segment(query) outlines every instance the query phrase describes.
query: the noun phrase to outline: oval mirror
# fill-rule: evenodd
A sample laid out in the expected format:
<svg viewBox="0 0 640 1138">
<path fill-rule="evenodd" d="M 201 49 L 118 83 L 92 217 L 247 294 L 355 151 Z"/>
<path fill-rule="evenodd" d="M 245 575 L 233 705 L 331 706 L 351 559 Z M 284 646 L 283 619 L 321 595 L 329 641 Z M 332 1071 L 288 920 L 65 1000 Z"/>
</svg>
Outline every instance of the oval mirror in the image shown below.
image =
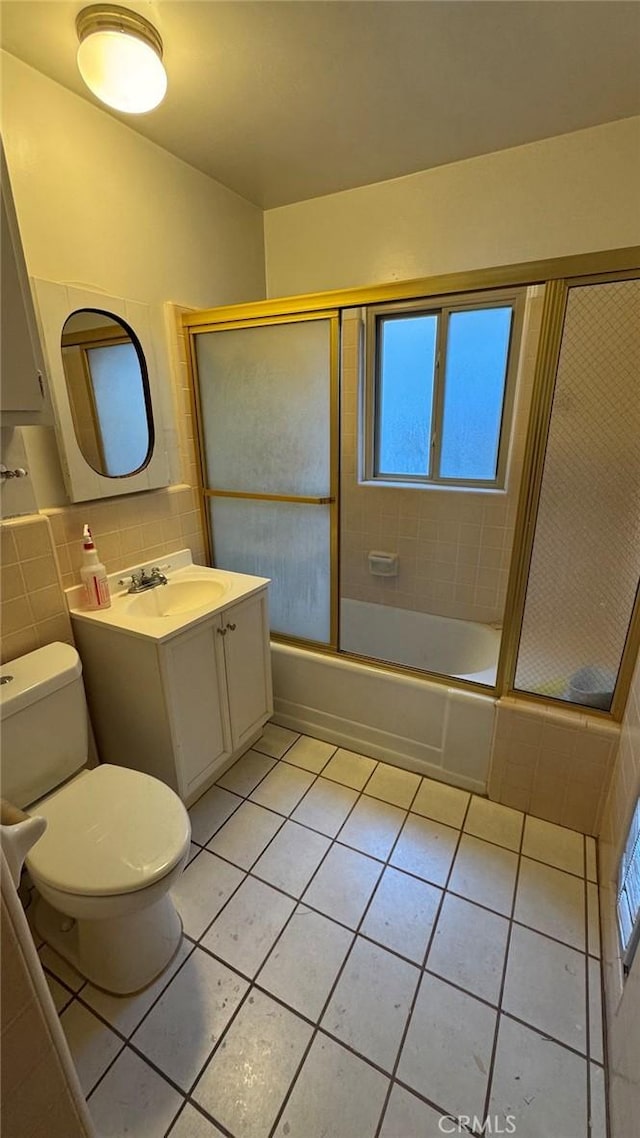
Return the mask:
<svg viewBox="0 0 640 1138">
<path fill-rule="evenodd" d="M 64 324 L 61 340 L 62 361 L 77 443 L 87 463 L 97 472 L 111 478 L 126 477 L 139 471 L 147 465 L 153 450 L 154 436 L 148 376 L 143 351 L 133 330 L 121 319 L 109 313 L 95 309 L 81 309 L 71 314 Z"/>
</svg>

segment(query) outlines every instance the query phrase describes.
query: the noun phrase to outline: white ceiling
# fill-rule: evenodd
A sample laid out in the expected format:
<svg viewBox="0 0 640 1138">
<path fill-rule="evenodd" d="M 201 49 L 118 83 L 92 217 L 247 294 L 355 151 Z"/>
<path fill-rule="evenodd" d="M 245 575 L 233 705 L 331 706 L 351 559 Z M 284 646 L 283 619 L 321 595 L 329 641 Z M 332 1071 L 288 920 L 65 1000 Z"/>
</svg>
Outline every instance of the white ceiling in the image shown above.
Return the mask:
<svg viewBox="0 0 640 1138">
<path fill-rule="evenodd" d="M 150 18 L 163 36 L 170 89 L 163 105 L 146 116 L 117 116 L 137 131 L 262 207 L 267 208 L 402 175 L 640 113 L 640 6 L 637 2 L 561 0 L 444 0 L 355 0 L 228 2 L 221 0 L 120 0 Z M 66 0 L 6 0 L 0 5 L 4 48 L 93 103 L 75 66 L 75 15 L 85 4 Z"/>
</svg>

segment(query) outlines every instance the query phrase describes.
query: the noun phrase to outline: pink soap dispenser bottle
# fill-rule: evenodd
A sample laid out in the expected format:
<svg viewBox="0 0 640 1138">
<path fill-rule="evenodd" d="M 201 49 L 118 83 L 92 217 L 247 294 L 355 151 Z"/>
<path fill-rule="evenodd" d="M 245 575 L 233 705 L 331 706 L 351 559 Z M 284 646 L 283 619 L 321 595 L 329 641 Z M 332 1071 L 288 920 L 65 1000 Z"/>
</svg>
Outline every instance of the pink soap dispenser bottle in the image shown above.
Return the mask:
<svg viewBox="0 0 640 1138">
<path fill-rule="evenodd" d="M 92 610 L 105 609 L 111 607 L 111 600 L 106 568 L 99 560 L 89 525 L 85 524 L 83 532 L 83 562 L 80 570 L 80 574 L 85 590 L 85 607 Z"/>
</svg>

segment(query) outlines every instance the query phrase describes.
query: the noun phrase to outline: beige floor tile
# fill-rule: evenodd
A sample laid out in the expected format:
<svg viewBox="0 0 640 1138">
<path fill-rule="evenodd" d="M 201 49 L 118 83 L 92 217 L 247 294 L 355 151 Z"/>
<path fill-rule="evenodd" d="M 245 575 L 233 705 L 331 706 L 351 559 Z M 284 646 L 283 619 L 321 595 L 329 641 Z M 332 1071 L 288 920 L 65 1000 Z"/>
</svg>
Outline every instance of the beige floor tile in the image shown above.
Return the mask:
<svg viewBox="0 0 640 1138">
<path fill-rule="evenodd" d="M 477 996 L 498 1005 L 506 954 L 509 922 L 504 918 L 447 892 L 439 917 L 426 965 L 429 970 Z"/>
<path fill-rule="evenodd" d="M 247 752 L 228 769 L 217 782 L 218 785 L 243 797 L 248 797 L 262 779 L 266 776 L 276 763 L 276 759 L 260 753 L 252 749 Z"/>
<path fill-rule="evenodd" d="M 299 739 L 291 746 L 284 756 L 285 761 L 314 773 L 319 773 L 326 765 L 336 750 L 336 746 L 302 734 Z"/>
<path fill-rule="evenodd" d="M 253 745 L 253 749 L 279 759 L 297 739 L 299 737 L 297 733 L 270 722 L 265 725 L 264 732 L 259 740 Z"/>
<path fill-rule="evenodd" d="M 353 936 L 348 930 L 300 904 L 257 977 L 257 983 L 296 1010 L 315 1021 L 321 1013 L 335 979 L 353 940 Z"/>
<path fill-rule="evenodd" d="M 254 866 L 253 874 L 294 897 L 300 897 L 331 843 L 328 837 L 288 820 Z"/>
<path fill-rule="evenodd" d="M 340 1040 L 387 1071 L 392 1073 L 413 998 L 420 976 L 419 969 L 359 936 L 353 945 L 335 990 L 322 1020 L 322 1027 Z"/>
<path fill-rule="evenodd" d="M 103 1138 L 125 1138 L 129 1135 L 136 1138 L 157 1138 L 165 1132 L 183 1102 L 181 1095 L 164 1079 L 128 1047 L 118 1058 L 89 1100 L 89 1109 L 98 1134 Z"/>
<path fill-rule="evenodd" d="M 489 1111 L 490 1115 L 496 1115 L 504 1132 L 508 1118 L 517 1138 L 560 1138 L 587 1135 L 587 1077 L 585 1060 L 527 1027 L 503 1016 L 500 1023 Z"/>
<path fill-rule="evenodd" d="M 247 801 L 236 811 L 214 836 L 208 844 L 208 850 L 248 871 L 283 824 L 283 817 L 254 803 Z"/>
<path fill-rule="evenodd" d="M 449 882 L 448 889 L 506 916 L 510 916 L 512 907 L 518 864 L 518 856 L 512 852 L 469 835 L 463 834 L 460 843 Z"/>
<path fill-rule="evenodd" d="M 603 1038 L 603 1011 L 600 963 L 595 959 L 589 958 L 589 1040 L 590 1058 L 600 1064 L 604 1063 Z"/>
<path fill-rule="evenodd" d="M 171 895 L 182 920 L 185 933 L 194 940 L 199 938 L 243 879 L 245 875 L 243 871 L 217 857 L 205 849 L 190 863 L 171 891 Z"/>
<path fill-rule="evenodd" d="M 585 959 L 584 954 L 514 923 L 510 945 L 502 1007 L 508 1012 L 540 1031 L 582 1052 L 587 1051 L 586 1019 Z"/>
<path fill-rule="evenodd" d="M 446 883 L 447 877 L 453 860 L 459 833 L 452 828 L 414 814 L 409 815 L 394 849 L 390 860 L 392 865 L 412 873 L 434 884 L 442 886 Z"/>
<path fill-rule="evenodd" d="M 275 767 L 257 787 L 250 796 L 251 800 L 265 807 L 285 815 L 290 814 L 314 781 L 315 776 L 311 773 L 284 763 L 278 763 Z"/>
<path fill-rule="evenodd" d="M 128 996 L 114 996 L 88 983 L 82 993 L 82 999 L 123 1035 L 130 1036 L 152 1005 L 193 950 L 193 943 L 183 937 L 177 953 L 165 971 L 150 985 L 141 992 Z"/>
<path fill-rule="evenodd" d="M 443 892 L 438 888 L 391 867 L 386 867 L 364 919 L 361 930 L 366 936 L 422 965 Z"/>
<path fill-rule="evenodd" d="M 420 776 L 416 774 L 388 764 L 379 763 L 365 787 L 365 793 L 408 810 L 420 782 Z"/>
<path fill-rule="evenodd" d="M 581 950 L 585 950 L 585 911 L 584 882 L 574 876 L 523 857 L 521 862 L 514 917 L 520 922 Z"/>
<path fill-rule="evenodd" d="M 85 978 L 80 975 L 73 967 L 48 945 L 44 944 L 39 951 L 39 956 L 42 966 L 74 992 L 78 992 L 85 983 Z"/>
<path fill-rule="evenodd" d="M 441 1115 L 408 1091 L 396 1084 L 393 1088 L 384 1117 L 384 1122 L 378 1138 L 442 1138 L 443 1129 L 440 1125 Z M 445 1131 L 450 1122 L 444 1122 Z"/>
<path fill-rule="evenodd" d="M 580 876 L 584 876 L 584 844 L 583 835 L 563 827 L 527 815 L 525 823 L 522 853 L 529 857 Z"/>
<path fill-rule="evenodd" d="M 189 810 L 193 841 L 202 846 L 206 844 L 214 834 L 242 803 L 241 798 L 217 786 L 212 786 Z"/>
<path fill-rule="evenodd" d="M 325 1036 L 318 1035 L 312 1045 L 274 1134 L 275 1138 L 370 1138 L 374 1136 L 386 1096 L 388 1081 L 382 1074 Z"/>
<path fill-rule="evenodd" d="M 248 876 L 210 928 L 201 943 L 210 951 L 244 974 L 251 977 L 255 975 L 295 907 L 295 901 L 266 884 Z"/>
<path fill-rule="evenodd" d="M 168 1134 L 166 1138 L 224 1138 L 223 1133 L 194 1107 L 187 1102 Z"/>
<path fill-rule="evenodd" d="M 474 795 L 471 801 L 464 826 L 465 832 L 515 851 L 519 850 L 523 825 L 524 816 L 521 812 L 502 805 Z"/>
<path fill-rule="evenodd" d="M 62 1014 L 60 1019 L 81 1085 L 84 1095 L 88 1095 L 123 1046 L 123 1041 L 99 1020 L 78 1001 L 74 1001 Z"/>
<path fill-rule="evenodd" d="M 602 1067 L 590 1062 L 589 1069 L 591 1096 L 591 1127 L 590 1138 L 607 1138 L 608 1131 L 607 1124 L 606 1092 L 604 1071 Z"/>
<path fill-rule="evenodd" d="M 294 820 L 331 837 L 335 837 L 352 807 L 358 796 L 356 791 L 321 777 L 316 782 L 292 815 Z"/>
<path fill-rule="evenodd" d="M 599 901 L 598 886 L 590 881 L 587 884 L 588 934 L 588 952 L 592 955 L 599 958 L 601 954 L 600 921 L 599 910 Z"/>
<path fill-rule="evenodd" d="M 465 814 L 470 798 L 470 794 L 455 787 L 428 778 L 424 778 L 412 806 L 412 811 L 446 824 L 458 829 L 462 826 Z"/>
<path fill-rule="evenodd" d="M 482 1115 L 488 1079 L 495 1026 L 496 1013 L 486 1005 L 435 977 L 424 974 L 402 1051 L 398 1072 L 399 1078 L 451 1114 Z"/>
<path fill-rule="evenodd" d="M 363 795 L 359 800 L 344 824 L 338 835 L 339 841 L 360 851 L 382 860 L 387 860 L 397 836 L 407 816 L 405 811 L 387 803 Z"/>
<path fill-rule="evenodd" d="M 197 947 L 158 1002 L 132 1037 L 132 1041 L 141 1051 L 176 1083 L 186 1091 L 192 1084 L 225 1028 L 248 987 L 248 982 Z"/>
<path fill-rule="evenodd" d="M 340 747 L 323 771 L 323 777 L 328 778 L 361 791 L 377 765 L 376 761 L 366 756 L 341 748 Z"/>
<path fill-rule="evenodd" d="M 212 1060 L 197 1084 L 193 1093 L 194 1099 L 213 1115 L 232 1133 L 247 1138 L 267 1138 L 277 1114 L 311 1036 L 312 1028 L 298 1017 L 259 991 L 254 989 L 239 1012 Z"/>
<path fill-rule="evenodd" d="M 356 930 L 382 871 L 382 865 L 377 861 L 341 845 L 333 845 L 303 896 L 304 902 L 332 918 Z"/>
<path fill-rule="evenodd" d="M 52 976 L 45 972 L 44 975 L 48 986 L 57 1012 L 60 1013 L 65 1006 L 74 998 L 72 993 Z"/>
<path fill-rule="evenodd" d="M 597 849 L 595 840 L 589 836 L 585 836 L 586 871 L 587 880 L 597 883 L 598 879 L 597 866 Z"/>
</svg>

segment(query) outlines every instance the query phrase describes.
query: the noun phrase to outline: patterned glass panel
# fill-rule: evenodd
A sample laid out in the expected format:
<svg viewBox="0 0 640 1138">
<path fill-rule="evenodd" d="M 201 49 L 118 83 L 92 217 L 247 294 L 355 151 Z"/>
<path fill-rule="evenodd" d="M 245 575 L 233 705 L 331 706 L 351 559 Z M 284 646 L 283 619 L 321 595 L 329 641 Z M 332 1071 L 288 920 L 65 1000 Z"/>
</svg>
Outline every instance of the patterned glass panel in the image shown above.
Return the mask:
<svg viewBox="0 0 640 1138">
<path fill-rule="evenodd" d="M 640 570 L 640 280 L 633 280 L 571 288 L 569 294 L 556 383 L 516 673 L 516 688 L 604 709 L 610 706 L 637 589 Z"/>
<path fill-rule="evenodd" d="M 285 635 L 327 643 L 330 639 L 330 511 L 328 506 L 241 499 L 213 498 L 210 502 L 215 561 L 216 567 L 270 578 L 269 601 L 271 630 Z"/>
<path fill-rule="evenodd" d="M 320 319 L 201 333 L 196 336 L 200 397 L 203 418 L 208 484 L 211 488 L 250 492 L 323 497 L 329 495 L 330 477 L 330 320 Z"/>
</svg>

